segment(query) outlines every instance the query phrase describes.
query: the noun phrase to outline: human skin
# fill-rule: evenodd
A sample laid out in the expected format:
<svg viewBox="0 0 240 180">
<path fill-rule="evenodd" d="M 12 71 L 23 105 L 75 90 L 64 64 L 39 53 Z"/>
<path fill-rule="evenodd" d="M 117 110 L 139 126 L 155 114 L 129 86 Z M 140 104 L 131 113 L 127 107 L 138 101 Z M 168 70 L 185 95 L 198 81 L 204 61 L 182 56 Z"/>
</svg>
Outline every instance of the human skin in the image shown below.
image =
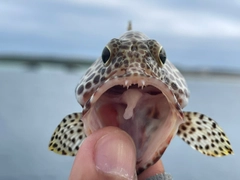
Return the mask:
<svg viewBox="0 0 240 180">
<path fill-rule="evenodd" d="M 106 180 L 110 179 L 113 180 L 127 180 L 134 179 L 143 180 L 147 178 L 164 172 L 163 164 L 160 160 L 155 164 L 146 170 L 137 177 L 135 169 L 136 161 L 136 149 L 133 141 L 127 133 L 116 127 L 105 127 L 93 133 L 84 140 L 79 149 L 72 168 L 70 175 L 69 180 L 93 180 L 91 179 Z"/>
</svg>

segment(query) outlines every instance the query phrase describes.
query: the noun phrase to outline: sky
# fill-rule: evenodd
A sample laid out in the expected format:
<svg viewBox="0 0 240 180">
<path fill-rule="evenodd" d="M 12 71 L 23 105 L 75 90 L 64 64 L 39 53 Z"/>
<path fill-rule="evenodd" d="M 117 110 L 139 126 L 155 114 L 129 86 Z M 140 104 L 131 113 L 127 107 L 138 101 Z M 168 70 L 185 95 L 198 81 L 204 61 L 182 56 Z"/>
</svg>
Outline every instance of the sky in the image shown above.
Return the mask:
<svg viewBox="0 0 240 180">
<path fill-rule="evenodd" d="M 220 1 L 210 0 L 198 0 L 192 1 L 184 0 L 180 1 L 144 0 L 101 0 L 30 0 L 1 0 L 0 9 L 0 54 L 15 54 L 34 55 L 87 58 L 93 60 L 100 56 L 103 48 L 111 39 L 119 37 L 126 31 L 129 19 L 132 21 L 133 30 L 141 31 L 149 37 L 156 40 L 163 45 L 166 51 L 168 59 L 175 64 L 190 68 L 206 69 L 217 68 L 221 70 L 233 70 L 240 69 L 240 0 L 224 0 Z"/>
</svg>

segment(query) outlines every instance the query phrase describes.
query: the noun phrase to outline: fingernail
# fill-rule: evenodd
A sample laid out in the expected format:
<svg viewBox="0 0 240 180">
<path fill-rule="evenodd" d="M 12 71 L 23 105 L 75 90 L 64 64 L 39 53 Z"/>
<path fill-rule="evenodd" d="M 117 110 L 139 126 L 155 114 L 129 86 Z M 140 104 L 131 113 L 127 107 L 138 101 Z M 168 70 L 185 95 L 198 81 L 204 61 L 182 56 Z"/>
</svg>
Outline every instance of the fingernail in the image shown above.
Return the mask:
<svg viewBox="0 0 240 180">
<path fill-rule="evenodd" d="M 95 161 L 97 169 L 98 169 L 103 172 L 106 173 L 123 177 L 127 179 L 133 179 L 135 170 L 136 160 L 136 151 L 133 143 L 131 139 L 121 132 L 117 131 L 116 132 L 109 134 L 107 134 L 97 141 L 95 148 Z"/>
</svg>

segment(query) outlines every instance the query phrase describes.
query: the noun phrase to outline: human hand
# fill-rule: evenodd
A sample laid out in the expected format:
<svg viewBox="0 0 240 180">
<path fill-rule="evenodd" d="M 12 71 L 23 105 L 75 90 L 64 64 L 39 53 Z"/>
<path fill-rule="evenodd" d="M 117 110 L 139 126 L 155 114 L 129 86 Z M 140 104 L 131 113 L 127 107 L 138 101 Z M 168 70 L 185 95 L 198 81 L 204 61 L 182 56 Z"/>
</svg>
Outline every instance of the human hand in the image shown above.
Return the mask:
<svg viewBox="0 0 240 180">
<path fill-rule="evenodd" d="M 133 141 L 129 135 L 125 132 L 116 127 L 107 127 L 100 129 L 89 136 L 84 140 L 79 149 L 72 168 L 69 180 L 94 180 L 96 179 L 101 180 L 105 180 L 109 179 L 114 180 L 131 180 L 137 179 L 142 180 L 155 175 L 163 173 L 164 169 L 161 161 L 160 160 L 155 164 L 147 169 L 143 172 L 137 177 L 135 168 L 136 162 L 136 149 Z"/>
</svg>

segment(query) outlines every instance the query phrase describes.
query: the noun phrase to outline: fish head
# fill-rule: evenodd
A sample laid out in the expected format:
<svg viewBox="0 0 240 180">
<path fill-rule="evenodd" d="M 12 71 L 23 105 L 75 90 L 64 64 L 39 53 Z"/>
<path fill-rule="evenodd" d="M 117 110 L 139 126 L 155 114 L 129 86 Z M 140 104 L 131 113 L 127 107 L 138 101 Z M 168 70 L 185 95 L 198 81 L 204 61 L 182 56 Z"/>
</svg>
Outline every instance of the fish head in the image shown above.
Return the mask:
<svg viewBox="0 0 240 180">
<path fill-rule="evenodd" d="M 156 41 L 137 31 L 128 31 L 119 38 L 114 38 L 104 48 L 102 54 L 92 66 L 87 71 L 75 89 L 77 101 L 83 106 L 82 119 L 84 126 L 84 131 L 87 136 L 101 128 L 108 126 L 116 126 L 127 132 L 132 138 L 135 144 L 137 152 L 137 158 L 136 167 L 139 173 L 155 163 L 162 155 L 177 131 L 180 124 L 184 121 L 182 109 L 188 103 L 189 92 L 184 78 L 178 70 L 166 57 L 166 53 L 162 46 Z"/>
</svg>

